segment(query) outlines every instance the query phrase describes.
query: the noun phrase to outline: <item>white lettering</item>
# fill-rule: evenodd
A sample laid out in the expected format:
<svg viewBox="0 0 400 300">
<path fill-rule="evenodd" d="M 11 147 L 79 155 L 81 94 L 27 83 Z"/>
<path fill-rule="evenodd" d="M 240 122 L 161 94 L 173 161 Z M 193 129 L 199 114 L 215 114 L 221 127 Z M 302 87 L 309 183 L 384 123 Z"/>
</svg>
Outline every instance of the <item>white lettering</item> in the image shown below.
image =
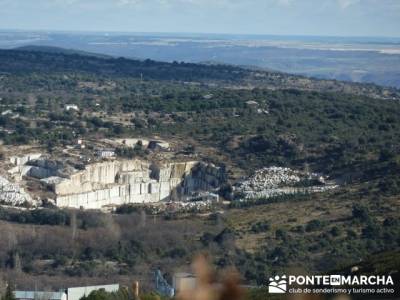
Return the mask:
<svg viewBox="0 0 400 300">
<path fill-rule="evenodd" d="M 328 286 L 353 285 L 355 286 L 360 285 L 364 286 L 369 285 L 394 285 L 393 277 L 389 276 L 381 276 L 383 275 L 369 276 L 364 275 L 358 276 L 330 275 L 315 275 L 313 276 L 287 276 L 289 285 L 297 284 L 298 285 L 321 285 Z"/>
<path fill-rule="evenodd" d="M 299 277 L 293 276 L 289 276 L 289 285 L 295 283 L 297 278 Z"/>
<path fill-rule="evenodd" d="M 368 283 L 368 278 L 364 275 L 363 274 L 360 278 L 360 280 L 358 284 L 365 285 L 369 284 Z M 355 278 L 357 278 L 356 276 Z"/>
<path fill-rule="evenodd" d="M 342 284 L 347 285 L 345 284 L 349 285 L 352 284 L 352 280 L 351 276 L 346 276 L 348 277 L 342 276 Z"/>
</svg>

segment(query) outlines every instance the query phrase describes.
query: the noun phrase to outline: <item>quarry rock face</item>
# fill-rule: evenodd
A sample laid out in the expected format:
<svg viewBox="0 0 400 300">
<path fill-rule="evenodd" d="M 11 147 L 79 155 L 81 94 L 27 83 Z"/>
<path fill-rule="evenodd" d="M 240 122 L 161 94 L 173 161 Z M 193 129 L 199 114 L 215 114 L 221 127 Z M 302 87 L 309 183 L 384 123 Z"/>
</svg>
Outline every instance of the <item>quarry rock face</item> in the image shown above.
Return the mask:
<svg viewBox="0 0 400 300">
<path fill-rule="evenodd" d="M 78 171 L 74 165 L 63 161 L 44 158 L 39 154 L 13 157 L 9 161 L 15 166 L 8 170 L 9 175 L 20 182 L 24 177 L 39 179 L 42 184 L 54 192 L 55 196 L 55 204 L 60 207 L 67 207 L 96 209 L 111 205 L 119 205 L 129 203 L 151 203 L 166 200 L 182 200 L 182 196 L 198 191 L 209 191 L 217 189 L 225 180 L 224 172 L 216 166 L 196 161 L 157 163 L 139 160 L 110 160 L 86 165 Z M 19 205 L 27 201 L 32 203 L 31 197 L 16 185 L 1 177 L 0 186 L 0 201 L 7 204 Z"/>
<path fill-rule="evenodd" d="M 149 203 L 172 199 L 178 195 L 199 190 L 207 190 L 216 188 L 224 179 L 223 172 L 217 167 L 196 161 L 184 162 L 175 162 L 158 165 L 146 161 L 134 160 L 119 161 L 117 160 L 86 165 L 85 170 L 74 173 L 68 177 L 51 185 L 56 195 L 56 205 L 62 207 L 68 207 L 97 209 L 109 205 L 119 205 L 129 203 Z"/>
<path fill-rule="evenodd" d="M 57 161 L 43 158 L 38 154 L 35 156 L 29 155 L 22 157 L 13 157 L 9 160 L 16 163 L 16 166 L 8 170 L 8 173 L 12 175 L 17 175 L 17 179 L 21 180 L 23 176 L 27 176 L 39 179 L 42 179 L 50 177 L 64 177 L 74 171 L 74 169 L 70 167 L 65 166 L 62 161 Z"/>
<path fill-rule="evenodd" d="M 43 155 L 40 153 L 30 153 L 32 154 L 28 154 L 21 156 L 12 156 L 10 157 L 10 161 L 13 165 L 18 166 L 19 166 L 23 165 L 32 160 L 38 159 Z"/>
</svg>

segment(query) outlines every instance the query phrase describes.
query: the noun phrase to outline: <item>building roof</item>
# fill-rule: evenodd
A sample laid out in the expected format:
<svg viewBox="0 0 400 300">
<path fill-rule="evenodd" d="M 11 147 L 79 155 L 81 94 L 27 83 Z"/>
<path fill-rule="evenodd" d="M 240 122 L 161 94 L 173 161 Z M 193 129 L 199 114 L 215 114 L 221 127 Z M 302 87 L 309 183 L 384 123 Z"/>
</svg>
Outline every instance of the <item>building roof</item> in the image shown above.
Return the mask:
<svg viewBox="0 0 400 300">
<path fill-rule="evenodd" d="M 174 276 L 176 278 L 194 278 L 196 277 L 193 273 L 181 272 L 177 272 L 179 273 L 175 273 Z"/>
<path fill-rule="evenodd" d="M 53 292 L 33 291 L 15 291 L 14 293 L 16 298 L 19 299 L 29 299 L 48 300 L 62 300 L 66 293 L 62 292 Z"/>
<path fill-rule="evenodd" d="M 80 290 L 97 289 L 119 289 L 119 284 L 117 283 L 115 284 L 97 285 L 89 286 L 71 287 L 68 288 L 67 291 L 74 290 Z"/>
</svg>

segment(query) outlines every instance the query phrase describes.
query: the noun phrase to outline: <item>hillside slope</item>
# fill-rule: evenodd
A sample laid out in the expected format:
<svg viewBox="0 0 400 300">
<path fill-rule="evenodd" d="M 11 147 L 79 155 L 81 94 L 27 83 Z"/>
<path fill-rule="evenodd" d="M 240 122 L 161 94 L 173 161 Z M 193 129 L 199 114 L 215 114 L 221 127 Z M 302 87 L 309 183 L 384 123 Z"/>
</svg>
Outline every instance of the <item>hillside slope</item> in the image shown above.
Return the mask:
<svg viewBox="0 0 400 300">
<path fill-rule="evenodd" d="M 149 60 L 144 61 L 121 58 L 106 58 L 76 54 L 71 50 L 55 51 L 51 49 L 46 50 L 42 48 L 38 51 L 30 51 L 38 49 L 29 47 L 24 50 L 0 50 L 0 73 L 25 74 L 36 72 L 58 73 L 75 72 L 84 72 L 100 76 L 144 78 L 146 80 L 171 80 L 188 82 L 193 81 L 199 81 L 205 83 L 212 83 L 218 81 L 227 85 L 237 87 L 237 85 L 249 88 L 256 87 L 275 89 L 288 89 L 292 88 L 304 90 L 339 92 L 367 96 L 375 98 L 390 99 L 400 99 L 400 93 L 398 89 L 382 87 L 371 84 L 361 84 L 327 80 L 310 79 L 305 77 L 285 74 L 280 72 L 256 71 L 228 65 L 206 65 L 187 63 L 168 63 Z"/>
<path fill-rule="evenodd" d="M 400 102 L 386 97 L 383 93 L 389 91 L 376 86 L 317 80 L 271 72 L 263 72 L 226 66 L 213 66 L 106 58 L 65 54 L 14 50 L 0 52 L 0 170 L 5 177 L 10 165 L 9 157 L 20 153 L 39 152 L 62 161 L 68 160 L 79 170 L 105 146 L 103 140 L 135 138 L 166 140 L 172 145 L 173 151 L 151 151 L 140 146 L 115 148 L 117 159 L 151 159 L 157 157 L 168 159 L 201 160 L 220 166 L 227 171 L 229 181 L 219 192 L 231 204 L 218 206 L 206 212 L 161 212 L 141 206 L 119 208 L 116 214 L 53 208 L 49 203 L 50 193 L 37 194 L 46 207 L 38 209 L 0 208 L 0 232 L 6 232 L 4 239 L 0 239 L 0 277 L 11 278 L 22 288 L 31 288 L 37 282 L 41 288 L 58 288 L 86 283 L 118 282 L 129 285 L 134 277 L 150 287 L 155 267 L 171 274 L 179 269 L 189 269 L 189 264 L 195 253 L 209 251 L 217 268 L 236 265 L 247 284 L 263 285 L 271 274 L 288 274 L 293 268 L 315 274 L 358 263 L 373 253 L 398 250 L 400 246 L 400 117 Z M 240 194 L 235 200 L 230 193 L 232 185 L 262 168 L 277 166 L 320 173 L 339 186 L 335 190 L 312 194 L 297 194 L 278 197 L 242 200 Z M 42 182 L 32 179 L 24 186 L 28 192 L 36 189 Z M 84 150 L 76 144 L 82 139 L 87 146 Z"/>
</svg>

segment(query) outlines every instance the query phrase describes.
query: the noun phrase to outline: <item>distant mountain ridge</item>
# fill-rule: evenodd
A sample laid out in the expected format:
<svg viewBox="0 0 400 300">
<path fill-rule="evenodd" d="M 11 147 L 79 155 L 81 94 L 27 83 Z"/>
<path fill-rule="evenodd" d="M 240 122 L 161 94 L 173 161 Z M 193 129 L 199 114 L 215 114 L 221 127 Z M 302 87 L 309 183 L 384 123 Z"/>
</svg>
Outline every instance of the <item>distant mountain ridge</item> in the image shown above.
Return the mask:
<svg viewBox="0 0 400 300">
<path fill-rule="evenodd" d="M 299 75 L 292 75 L 279 72 L 245 68 L 226 64 L 202 64 L 178 62 L 169 63 L 150 60 L 138 60 L 123 58 L 117 58 L 68 49 L 53 47 L 29 46 L 11 50 L 0 50 L 0 72 L 11 74 L 26 74 L 39 72 L 52 73 L 72 73 L 80 72 L 91 73 L 107 77 L 134 77 L 146 80 L 164 80 L 201 83 L 205 84 L 216 83 L 231 88 L 247 88 L 290 89 L 336 92 L 359 95 L 383 99 L 400 99 L 400 93 L 399 89 L 378 86 L 374 84 L 366 84 L 309 78 Z"/>
<path fill-rule="evenodd" d="M 87 52 L 134 59 L 149 59 L 168 62 L 179 61 L 198 63 L 211 61 L 241 66 L 255 66 L 267 70 L 275 70 L 291 74 L 295 74 L 324 79 L 378 84 L 383 86 L 400 88 L 400 50 L 398 38 L 356 37 L 291 36 L 225 35 L 200 34 L 153 33 L 65 32 L 52 32 L 34 31 L 30 32 L 2 31 L 0 42 L 0 49 L 10 49 L 20 46 L 34 45 L 58 47 L 68 49 L 76 49 Z"/>
<path fill-rule="evenodd" d="M 75 54 L 85 56 L 91 56 L 101 58 L 112 58 L 112 56 L 108 55 L 90 52 L 80 50 L 72 49 L 68 49 L 59 47 L 51 46 L 30 45 L 26 45 L 28 46 L 25 46 L 14 48 L 14 50 L 23 51 L 34 51 L 48 53 L 55 53 L 62 54 L 71 55 Z"/>
</svg>

